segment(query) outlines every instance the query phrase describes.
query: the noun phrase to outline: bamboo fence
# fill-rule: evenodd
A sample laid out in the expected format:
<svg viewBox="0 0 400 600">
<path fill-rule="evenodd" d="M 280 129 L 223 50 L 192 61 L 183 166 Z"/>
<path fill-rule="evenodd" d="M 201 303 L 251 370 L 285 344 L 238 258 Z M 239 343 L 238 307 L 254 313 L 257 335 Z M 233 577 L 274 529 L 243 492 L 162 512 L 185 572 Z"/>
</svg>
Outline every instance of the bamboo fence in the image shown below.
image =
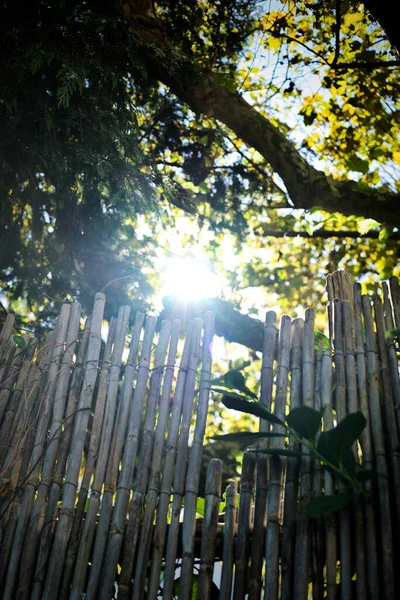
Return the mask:
<svg viewBox="0 0 400 600">
<path fill-rule="evenodd" d="M 300 443 L 293 443 L 292 450 L 302 450 L 298 457 L 285 458 L 260 452 L 268 442 L 244 453 L 241 479 L 228 484 L 223 515 L 219 515 L 223 466 L 219 459 L 210 460 L 207 471 L 204 518 L 198 518 L 197 503 L 210 388 L 214 315 L 210 312 L 184 326 L 178 321 L 164 321 L 158 329 L 156 318 L 138 313 L 131 328 L 129 307 L 122 307 L 108 325 L 106 339 L 102 338 L 104 294 L 96 294 L 92 314 L 83 326 L 79 303 L 63 304 L 55 327 L 43 342 L 27 335 L 15 337 L 14 315 L 8 314 L 0 334 L 0 590 L 1 599 L 158 599 L 296 599 L 391 600 L 400 597 L 400 572 L 394 568 L 400 557 L 400 389 L 397 341 L 386 332 L 400 325 L 400 285 L 395 277 L 382 285 L 382 297 L 361 296 L 361 287 L 342 271 L 327 277 L 329 344 L 316 343 L 313 308 L 305 311 L 305 319 L 282 316 L 278 327 L 276 314 L 270 310 L 265 318 L 260 400 L 281 420 L 292 409 L 303 405 L 323 411 L 323 428 L 328 430 L 350 413 L 361 411 L 369 422 L 354 450 L 360 468 L 374 469 L 376 476 L 366 483 L 368 495 L 356 497 L 350 505 L 325 517 L 308 518 L 301 509 L 311 498 L 348 491 L 345 485 L 321 467 Z M 283 428 L 260 420 L 260 431 L 280 432 Z M 270 448 L 283 448 L 284 437 L 269 437 Z"/>
</svg>

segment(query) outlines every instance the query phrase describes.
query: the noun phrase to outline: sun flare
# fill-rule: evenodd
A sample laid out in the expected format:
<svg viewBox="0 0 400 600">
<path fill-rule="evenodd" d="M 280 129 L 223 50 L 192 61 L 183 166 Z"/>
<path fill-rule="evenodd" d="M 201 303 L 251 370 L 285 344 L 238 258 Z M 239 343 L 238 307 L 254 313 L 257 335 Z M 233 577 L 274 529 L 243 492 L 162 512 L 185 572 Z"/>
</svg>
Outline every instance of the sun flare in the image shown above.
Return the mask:
<svg viewBox="0 0 400 600">
<path fill-rule="evenodd" d="M 221 296 L 221 285 L 220 280 L 216 274 L 211 272 L 206 265 L 193 259 L 184 257 L 171 259 L 166 266 L 165 273 L 162 278 L 163 284 L 161 291 L 162 296 L 166 296 L 170 295 L 186 300 L 198 298 L 213 297 Z"/>
</svg>

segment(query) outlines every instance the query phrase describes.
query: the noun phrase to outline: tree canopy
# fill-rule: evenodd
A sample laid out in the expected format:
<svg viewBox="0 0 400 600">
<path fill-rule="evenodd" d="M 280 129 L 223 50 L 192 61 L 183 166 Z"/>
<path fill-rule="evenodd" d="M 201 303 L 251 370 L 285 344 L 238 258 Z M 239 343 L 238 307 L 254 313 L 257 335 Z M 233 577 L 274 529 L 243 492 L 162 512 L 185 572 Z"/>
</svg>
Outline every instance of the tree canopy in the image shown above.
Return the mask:
<svg viewBox="0 0 400 600">
<path fill-rule="evenodd" d="M 253 0 L 203 0 L 196 2 L 118 0 L 45 2 L 34 0 L 24 10 L 7 0 L 1 7 L 1 103 L 0 179 L 1 279 L 4 293 L 16 307 L 21 297 L 36 314 L 52 308 L 54 301 L 75 295 L 88 304 L 95 292 L 107 286 L 109 314 L 127 300 L 143 305 L 149 296 L 154 275 L 154 259 L 174 231 L 189 248 L 200 242 L 216 270 L 224 271 L 238 302 L 241 290 L 262 285 L 286 308 L 295 308 L 315 279 L 320 282 L 306 298 L 310 304 L 319 298 L 322 273 L 344 266 L 357 275 L 373 274 L 364 280 L 373 287 L 375 278 L 392 276 L 398 262 L 399 190 L 399 39 L 388 13 L 376 1 L 260 2 Z M 197 222 L 196 234 L 175 231 L 178 215 Z M 234 268 L 226 266 L 226 243 L 237 254 Z"/>
</svg>

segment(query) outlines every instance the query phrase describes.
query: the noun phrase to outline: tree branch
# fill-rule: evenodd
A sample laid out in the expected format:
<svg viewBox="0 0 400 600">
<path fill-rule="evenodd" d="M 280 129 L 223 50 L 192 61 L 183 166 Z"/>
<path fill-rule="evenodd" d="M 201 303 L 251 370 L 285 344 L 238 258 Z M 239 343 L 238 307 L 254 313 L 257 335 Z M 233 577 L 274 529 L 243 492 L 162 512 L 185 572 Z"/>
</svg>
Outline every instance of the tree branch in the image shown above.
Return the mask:
<svg viewBox="0 0 400 600">
<path fill-rule="evenodd" d="M 125 7 L 124 14 L 131 19 L 147 59 L 149 72 L 158 80 L 167 85 L 180 100 L 184 102 L 196 113 L 212 117 L 223 123 L 248 145 L 258 151 L 282 179 L 295 208 L 309 209 L 320 205 L 326 212 L 339 212 L 345 215 L 356 215 L 373 218 L 379 222 L 400 226 L 400 195 L 384 190 L 371 189 L 368 194 L 361 191 L 354 181 L 338 181 L 318 170 L 308 163 L 292 142 L 266 117 L 259 113 L 236 92 L 229 89 L 212 72 L 203 70 L 171 45 L 165 37 L 161 23 L 156 19 L 146 19 L 134 12 L 138 2 L 130 1 L 131 13 Z"/>
<path fill-rule="evenodd" d="M 285 238 L 294 238 L 299 237 L 303 238 L 316 239 L 320 238 L 325 239 L 370 239 L 379 240 L 379 231 L 370 231 L 366 234 L 362 234 L 357 231 L 351 231 L 318 229 L 312 234 L 305 231 L 278 231 L 271 229 L 266 229 L 259 227 L 252 232 L 256 234 L 255 235 L 264 237 Z M 389 240 L 400 240 L 400 232 L 395 232 L 390 235 Z M 381 242 L 386 244 L 389 239 L 380 240 Z"/>
</svg>

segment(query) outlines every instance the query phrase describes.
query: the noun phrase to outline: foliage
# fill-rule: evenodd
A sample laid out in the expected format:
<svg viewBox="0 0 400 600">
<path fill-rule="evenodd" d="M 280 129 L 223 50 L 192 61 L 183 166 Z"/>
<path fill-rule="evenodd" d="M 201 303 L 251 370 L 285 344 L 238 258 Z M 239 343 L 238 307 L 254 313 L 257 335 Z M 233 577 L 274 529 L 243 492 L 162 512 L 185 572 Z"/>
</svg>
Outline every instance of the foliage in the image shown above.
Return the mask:
<svg viewBox="0 0 400 600">
<path fill-rule="evenodd" d="M 0 212 L 1 243 L 0 275 L 5 294 L 16 312 L 32 311 L 37 318 L 58 310 L 57 303 L 74 295 L 89 308 L 94 293 L 107 286 L 107 317 L 122 303 L 135 301 L 135 306 L 147 308 L 153 287 L 157 288 L 155 256 L 168 250 L 175 235 L 186 250 L 201 247 L 215 270 L 226 279 L 225 296 L 247 309 L 280 304 L 282 310 L 294 311 L 303 300 L 315 307 L 321 300 L 324 274 L 340 267 L 364 279 L 365 290 L 374 291 L 378 277 L 386 278 L 398 271 L 398 231 L 364 215 L 343 216 L 339 200 L 336 213 L 324 211 L 323 200 L 307 210 L 295 210 L 283 183 L 264 156 L 244 142 L 237 133 L 205 113 L 197 113 L 159 81 L 140 44 L 140 25 L 133 25 L 108 0 L 46 2 L 36 0 L 23 9 L 7 1 L 1 8 L 1 47 L 4 65 L 1 73 Z M 239 93 L 299 148 L 303 156 L 339 181 L 354 180 L 367 196 L 379 187 L 383 194 L 397 191 L 396 172 L 400 155 L 398 136 L 399 84 L 394 52 L 380 27 L 358 3 L 340 3 L 340 16 L 336 14 L 336 3 L 280 2 L 269 7 L 254 0 L 190 3 L 165 0 L 156 4 L 156 12 L 173 52 L 152 43 L 165 72 L 190 79 L 193 90 L 201 90 L 211 69 L 221 86 Z M 196 226 L 180 230 L 182 210 Z M 263 297 L 255 301 L 255 287 L 263 291 Z"/>
<path fill-rule="evenodd" d="M 269 411 L 265 405 L 258 401 L 251 400 L 239 390 L 230 389 L 221 382 L 218 387 L 211 383 L 211 391 L 224 394 L 221 400 L 226 407 L 257 416 L 274 425 L 274 430 L 259 433 L 243 432 L 213 436 L 217 441 L 238 442 L 247 446 L 256 444 L 261 440 L 269 440 L 280 436 L 287 440 L 285 446 L 258 448 L 257 452 L 283 457 L 297 457 L 308 456 L 315 459 L 334 476 L 351 487 L 351 493 L 328 495 L 310 500 L 302 509 L 307 516 L 320 516 L 343 507 L 351 501 L 356 494 L 365 493 L 364 482 L 375 476 L 375 472 L 357 469 L 353 448 L 366 426 L 366 418 L 360 413 L 350 413 L 333 428 L 327 431 L 321 431 L 323 413 L 306 406 L 297 407 L 291 410 L 284 421 Z M 293 442 L 302 442 L 302 451 L 293 449 Z"/>
</svg>

